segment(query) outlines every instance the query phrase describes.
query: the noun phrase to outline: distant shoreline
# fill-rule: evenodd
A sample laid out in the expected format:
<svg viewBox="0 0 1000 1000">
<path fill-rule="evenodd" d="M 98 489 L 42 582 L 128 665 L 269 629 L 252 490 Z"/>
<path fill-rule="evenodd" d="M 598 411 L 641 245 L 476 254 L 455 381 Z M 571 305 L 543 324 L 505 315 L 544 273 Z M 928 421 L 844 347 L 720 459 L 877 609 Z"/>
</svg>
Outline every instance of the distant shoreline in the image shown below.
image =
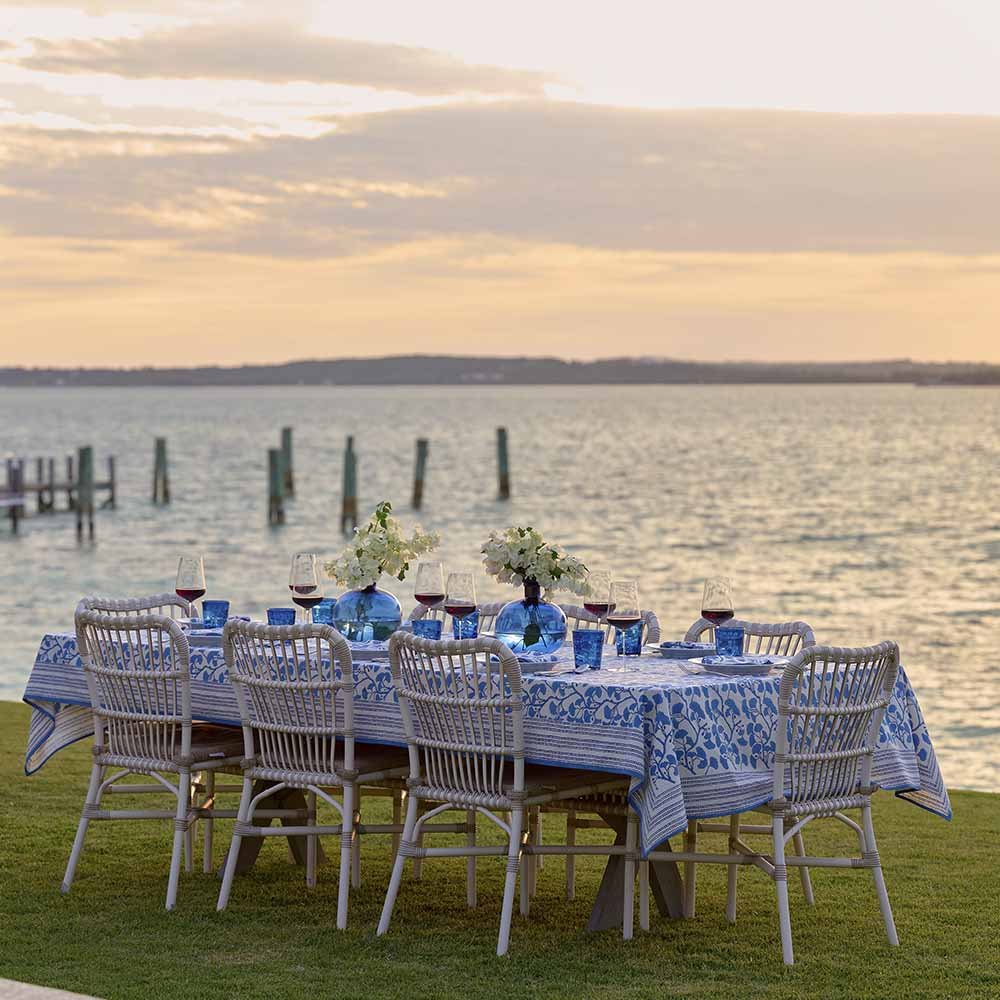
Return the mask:
<svg viewBox="0 0 1000 1000">
<path fill-rule="evenodd" d="M 699 362 L 664 359 L 621 358 L 579 362 L 548 358 L 411 355 L 387 357 L 299 361 L 273 365 L 209 366 L 182 368 L 0 368 L 0 387 L 192 387 L 325 385 L 332 386 L 534 386 L 589 385 L 612 386 L 643 385 L 727 385 L 908 384 L 920 387 L 1000 386 L 1000 365 L 961 362 L 929 363 L 904 360 L 843 363 L 803 363 Z"/>
</svg>

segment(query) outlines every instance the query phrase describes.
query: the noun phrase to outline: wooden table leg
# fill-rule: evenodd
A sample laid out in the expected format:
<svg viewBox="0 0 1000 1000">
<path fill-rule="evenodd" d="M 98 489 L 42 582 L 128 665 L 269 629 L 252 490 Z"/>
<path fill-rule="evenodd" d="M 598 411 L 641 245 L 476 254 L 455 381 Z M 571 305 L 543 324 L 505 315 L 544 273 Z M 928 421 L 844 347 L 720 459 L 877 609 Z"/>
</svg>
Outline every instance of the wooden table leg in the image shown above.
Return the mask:
<svg viewBox="0 0 1000 1000">
<path fill-rule="evenodd" d="M 623 904 L 625 859 L 619 855 L 609 857 L 587 926 L 587 931 L 597 931 L 621 927 L 623 923 Z M 677 864 L 673 862 L 655 862 L 650 864 L 650 887 L 660 913 L 672 919 L 680 919 L 683 915 L 683 886 Z M 598 814 L 616 833 L 615 845 L 625 845 L 627 820 L 624 816 Z M 665 841 L 657 850 L 670 851 L 669 842 Z"/>
<path fill-rule="evenodd" d="M 301 789 L 294 788 L 286 788 L 261 802 L 264 809 L 292 809 L 305 811 L 307 807 L 305 796 Z M 265 838 L 261 837 L 242 837 L 236 868 L 236 874 L 242 874 L 250 870 L 254 865 L 261 849 Z M 293 836 L 286 839 L 294 862 L 303 867 L 306 862 L 307 838 L 303 836 Z M 317 842 L 316 864 L 322 864 L 326 861 L 321 842 Z M 254 783 L 253 794 L 257 795 L 267 787 L 270 782 L 259 781 Z M 280 818 L 282 825 L 302 825 L 300 820 Z M 270 826 L 274 817 L 271 817 L 255 821 L 255 825 Z M 220 878 L 225 866 L 224 862 L 219 871 Z"/>
</svg>

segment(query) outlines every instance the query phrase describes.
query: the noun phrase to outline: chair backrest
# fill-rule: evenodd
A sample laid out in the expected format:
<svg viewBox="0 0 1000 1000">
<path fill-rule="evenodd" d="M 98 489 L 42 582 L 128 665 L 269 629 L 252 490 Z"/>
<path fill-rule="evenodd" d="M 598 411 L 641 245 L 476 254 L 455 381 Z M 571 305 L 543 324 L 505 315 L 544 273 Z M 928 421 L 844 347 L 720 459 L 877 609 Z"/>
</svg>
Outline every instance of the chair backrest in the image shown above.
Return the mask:
<svg viewBox="0 0 1000 1000">
<path fill-rule="evenodd" d="M 514 653 L 500 641 L 486 637 L 464 640 L 431 640 L 396 631 L 389 639 L 389 656 L 393 680 L 398 696 L 410 758 L 410 783 L 446 790 L 469 804 L 494 805 L 507 796 L 504 785 L 511 782 L 515 794 L 524 788 L 523 708 L 520 667 Z"/>
<path fill-rule="evenodd" d="M 111 614 L 79 607 L 75 617 L 78 648 L 83 661 L 95 722 L 95 745 L 99 751 L 136 761 L 184 763 L 190 761 L 191 721 L 190 662 L 187 638 L 178 624 L 165 615 Z"/>
<path fill-rule="evenodd" d="M 413 609 L 408 617 L 410 621 L 428 618 L 439 619 L 450 629 L 451 625 L 449 616 L 444 612 L 444 603 L 440 602 L 430 608 L 420 604 Z M 505 602 L 491 602 L 479 605 L 479 629 L 480 633 L 492 630 L 497 616 L 503 607 Z"/>
<path fill-rule="evenodd" d="M 317 784 L 324 779 L 337 783 L 355 776 L 353 710 L 354 681 L 351 651 L 344 637 L 329 625 L 312 623 L 284 627 L 230 620 L 223 630 L 223 645 L 228 674 L 236 694 L 243 725 L 246 757 L 253 762 L 252 768 L 313 777 Z"/>
<path fill-rule="evenodd" d="M 891 697 L 898 670 L 898 646 L 892 641 L 859 648 L 813 646 L 801 650 L 786 667 L 781 678 L 774 793 L 775 799 L 799 803 L 856 795 L 859 790 L 869 794 L 872 762 L 882 718 Z"/>
<path fill-rule="evenodd" d="M 566 616 L 567 620 L 567 640 L 571 637 L 572 630 L 579 628 L 589 628 L 600 621 L 599 617 L 582 607 L 567 604 L 559 606 Z M 654 612 L 646 610 L 641 612 L 644 627 L 643 643 L 659 643 L 661 636 L 660 624 L 658 618 Z M 615 629 L 607 624 L 604 628 L 607 643 L 613 641 Z"/>
<path fill-rule="evenodd" d="M 181 617 L 189 617 L 191 612 L 191 604 L 176 594 L 167 592 L 159 594 L 129 598 L 115 598 L 91 596 L 82 598 L 78 605 L 78 609 L 98 611 L 110 615 L 130 616 L 139 613 L 150 613 L 174 618 Z"/>
<path fill-rule="evenodd" d="M 793 656 L 801 650 L 817 645 L 812 627 L 802 621 L 795 621 L 772 624 L 733 619 L 725 624 L 729 627 L 742 627 L 745 633 L 744 644 L 744 653 L 752 654 Z M 700 617 L 688 630 L 685 636 L 686 641 L 714 641 L 716 625 Z M 707 632 L 707 639 L 702 640 Z"/>
</svg>

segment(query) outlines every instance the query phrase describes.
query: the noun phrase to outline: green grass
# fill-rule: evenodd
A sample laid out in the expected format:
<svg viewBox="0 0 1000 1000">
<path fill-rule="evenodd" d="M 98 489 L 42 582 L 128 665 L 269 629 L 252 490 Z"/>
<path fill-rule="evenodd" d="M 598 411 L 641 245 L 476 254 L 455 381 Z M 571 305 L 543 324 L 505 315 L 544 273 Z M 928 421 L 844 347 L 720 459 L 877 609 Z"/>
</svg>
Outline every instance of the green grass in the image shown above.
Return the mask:
<svg viewBox="0 0 1000 1000">
<path fill-rule="evenodd" d="M 1000 875 L 998 871 L 999 796 L 954 792 L 955 820 L 950 824 L 886 794 L 877 797 L 876 823 L 902 947 L 891 950 L 886 943 L 870 878 L 864 871 L 814 871 L 817 906 L 805 907 L 796 881 L 791 888 L 796 967 L 781 966 L 773 885 L 759 871 L 741 869 L 739 919 L 734 927 L 724 920 L 725 868 L 700 868 L 698 916 L 689 922 L 654 919 L 651 932 L 626 943 L 614 931 L 591 936 L 583 931 L 603 861 L 579 859 L 577 901 L 564 901 L 561 859 L 548 858 L 529 920 L 515 918 L 510 955 L 494 957 L 503 864 L 495 859 L 480 860 L 480 906 L 470 913 L 464 905 L 464 862 L 448 859 L 426 862 L 422 883 L 405 878 L 389 935 L 379 940 L 373 935 L 390 869 L 386 838 L 372 837 L 364 850 L 364 886 L 352 895 L 348 931 L 335 931 L 336 878 L 333 866 L 322 867 L 318 889 L 308 893 L 281 840 L 268 842 L 252 875 L 237 879 L 228 912 L 214 912 L 218 883 L 212 875 L 182 875 L 177 911 L 163 911 L 171 829 L 167 823 L 93 823 L 72 892 L 64 898 L 58 891 L 86 785 L 90 745 L 85 742 L 61 753 L 38 774 L 25 779 L 22 769 L 28 709 L 0 702 L 0 759 L 2 796 L 0 838 L 0 976 L 112 998 L 241 998 L 512 997 L 597 998 L 1000 997 Z M 849 844 L 847 828 L 818 822 L 807 832 L 811 853 Z M 216 863 L 228 844 L 229 823 L 218 823 Z M 561 838 L 556 817 L 547 817 L 549 836 Z M 382 802 L 369 800 L 372 814 L 382 812 Z"/>
</svg>

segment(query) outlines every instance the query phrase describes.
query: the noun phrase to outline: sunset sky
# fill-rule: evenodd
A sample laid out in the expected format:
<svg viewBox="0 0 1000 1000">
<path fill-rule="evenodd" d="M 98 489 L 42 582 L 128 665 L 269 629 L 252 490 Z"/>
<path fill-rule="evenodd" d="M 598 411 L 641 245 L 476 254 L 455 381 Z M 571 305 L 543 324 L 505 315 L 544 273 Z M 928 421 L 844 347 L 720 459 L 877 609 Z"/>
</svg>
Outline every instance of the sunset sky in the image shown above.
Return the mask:
<svg viewBox="0 0 1000 1000">
<path fill-rule="evenodd" d="M 1000 361 L 1000 4 L 994 0 L 685 0 L 368 2 L 125 0 L 57 5 L 0 2 L 0 365 L 104 365 L 232 363 L 409 352 L 812 360 L 904 357 Z"/>
</svg>

